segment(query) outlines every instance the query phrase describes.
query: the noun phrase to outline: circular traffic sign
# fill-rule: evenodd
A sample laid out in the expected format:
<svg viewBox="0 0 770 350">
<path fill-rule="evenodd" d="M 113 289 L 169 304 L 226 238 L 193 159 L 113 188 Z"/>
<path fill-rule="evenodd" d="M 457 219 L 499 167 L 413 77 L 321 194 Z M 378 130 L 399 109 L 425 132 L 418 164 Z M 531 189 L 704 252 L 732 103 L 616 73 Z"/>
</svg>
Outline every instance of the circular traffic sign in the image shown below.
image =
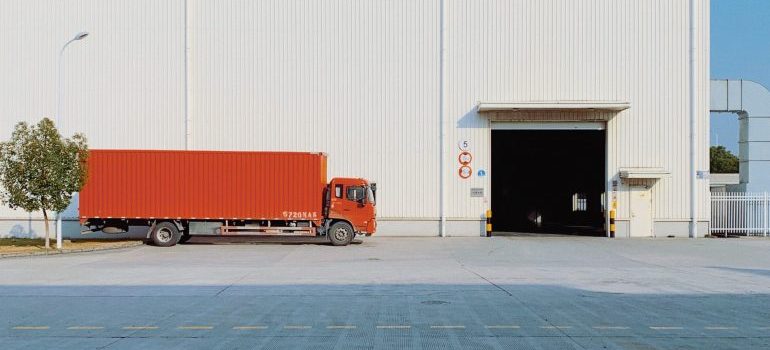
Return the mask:
<svg viewBox="0 0 770 350">
<path fill-rule="evenodd" d="M 459 157 L 458 155 L 458 160 L 461 165 L 467 165 L 471 163 L 473 158 L 470 152 L 465 151 L 465 152 L 460 153 Z"/>
<path fill-rule="evenodd" d="M 473 171 L 472 168 L 466 165 L 461 167 L 460 167 L 458 171 L 458 175 L 463 179 L 467 179 L 472 176 Z"/>
</svg>

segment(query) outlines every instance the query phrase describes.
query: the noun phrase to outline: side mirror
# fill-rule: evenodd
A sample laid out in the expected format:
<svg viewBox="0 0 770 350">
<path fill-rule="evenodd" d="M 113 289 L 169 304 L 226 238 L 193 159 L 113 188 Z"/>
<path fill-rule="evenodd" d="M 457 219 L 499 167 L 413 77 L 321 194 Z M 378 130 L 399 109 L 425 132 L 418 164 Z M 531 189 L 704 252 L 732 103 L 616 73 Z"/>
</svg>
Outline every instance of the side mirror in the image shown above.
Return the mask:
<svg viewBox="0 0 770 350">
<path fill-rule="evenodd" d="M 373 195 L 376 202 L 377 194 L 377 184 L 375 183 L 371 183 L 370 186 L 372 190 Z"/>
</svg>

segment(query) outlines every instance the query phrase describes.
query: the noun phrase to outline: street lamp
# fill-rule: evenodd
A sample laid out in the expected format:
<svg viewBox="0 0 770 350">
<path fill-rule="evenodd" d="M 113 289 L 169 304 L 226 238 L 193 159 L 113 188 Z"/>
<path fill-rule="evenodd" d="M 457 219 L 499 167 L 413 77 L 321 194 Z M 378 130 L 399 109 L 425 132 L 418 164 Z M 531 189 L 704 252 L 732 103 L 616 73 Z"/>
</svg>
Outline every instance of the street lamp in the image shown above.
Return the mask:
<svg viewBox="0 0 770 350">
<path fill-rule="evenodd" d="M 58 62 L 58 77 L 57 102 L 56 123 L 57 127 L 60 127 L 61 113 L 63 86 L 63 55 L 64 51 L 70 43 L 81 40 L 88 36 L 88 32 L 83 31 L 78 33 L 63 45 L 59 53 Z M 62 217 L 61 213 L 57 213 L 56 238 L 56 245 L 57 249 L 62 249 Z"/>
</svg>

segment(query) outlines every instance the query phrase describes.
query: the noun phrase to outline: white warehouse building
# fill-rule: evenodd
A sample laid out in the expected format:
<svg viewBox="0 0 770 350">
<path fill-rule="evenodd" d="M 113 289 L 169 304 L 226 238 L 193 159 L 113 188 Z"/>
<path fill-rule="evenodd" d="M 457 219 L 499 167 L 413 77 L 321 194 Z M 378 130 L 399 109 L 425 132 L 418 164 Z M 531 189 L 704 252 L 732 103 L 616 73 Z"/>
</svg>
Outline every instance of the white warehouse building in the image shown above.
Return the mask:
<svg viewBox="0 0 770 350">
<path fill-rule="evenodd" d="M 616 208 L 616 237 L 684 236 L 707 233 L 709 212 L 708 148 L 709 142 L 709 0 L 307 0 L 222 1 L 210 0 L 3 0 L 0 5 L 3 48 L 0 59 L 0 139 L 7 140 L 17 121 L 35 122 L 57 114 L 58 58 L 63 45 L 81 30 L 91 34 L 61 51 L 61 112 L 59 125 L 65 137 L 83 131 L 91 148 L 126 149 L 319 151 L 329 154 L 329 176 L 363 177 L 376 182 L 380 235 L 484 236 L 486 211 L 492 209 L 495 231 L 609 233 L 609 211 Z M 42 215 L 1 208 L 0 235 L 42 235 Z M 78 235 L 77 202 L 65 214 L 65 235 Z"/>
</svg>

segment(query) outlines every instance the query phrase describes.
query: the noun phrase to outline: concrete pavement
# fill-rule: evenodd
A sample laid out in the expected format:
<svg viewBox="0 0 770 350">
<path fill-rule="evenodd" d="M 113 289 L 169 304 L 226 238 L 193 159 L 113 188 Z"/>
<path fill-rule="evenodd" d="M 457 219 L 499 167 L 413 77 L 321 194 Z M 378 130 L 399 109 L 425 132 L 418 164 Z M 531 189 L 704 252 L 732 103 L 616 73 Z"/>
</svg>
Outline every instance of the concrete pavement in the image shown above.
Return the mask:
<svg viewBox="0 0 770 350">
<path fill-rule="evenodd" d="M 363 244 L 346 247 L 266 244 L 213 245 L 191 244 L 169 248 L 141 247 L 79 255 L 4 259 L 0 261 L 0 343 L 3 349 L 25 348 L 190 349 L 314 348 L 329 349 L 446 348 L 521 349 L 741 349 L 770 347 L 770 241 L 758 239 L 649 240 L 613 240 L 577 237 L 497 237 L 486 238 L 368 238 Z"/>
</svg>

